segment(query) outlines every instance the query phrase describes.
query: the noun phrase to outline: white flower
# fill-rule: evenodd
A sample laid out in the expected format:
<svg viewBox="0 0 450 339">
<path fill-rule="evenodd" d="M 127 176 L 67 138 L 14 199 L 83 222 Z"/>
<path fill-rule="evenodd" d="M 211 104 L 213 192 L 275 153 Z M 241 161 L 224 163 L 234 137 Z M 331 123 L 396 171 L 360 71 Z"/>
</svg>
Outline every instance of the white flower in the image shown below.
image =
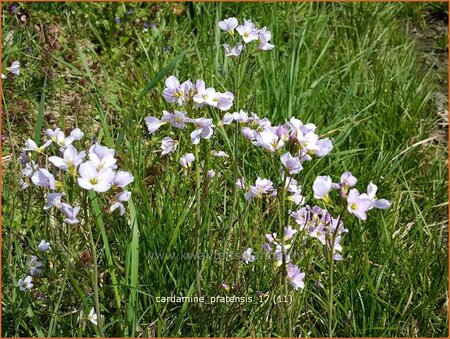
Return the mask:
<svg viewBox="0 0 450 339">
<path fill-rule="evenodd" d="M 254 261 L 256 256 L 252 255 L 252 250 L 253 249 L 249 248 L 242 254 L 242 258 L 245 264 L 247 264 Z"/>
<path fill-rule="evenodd" d="M 194 155 L 192 153 L 188 153 L 181 157 L 180 162 L 181 166 L 187 169 L 190 168 L 192 163 L 195 159 Z"/>
<path fill-rule="evenodd" d="M 14 61 L 9 68 L 9 72 L 18 76 L 20 73 L 20 62 L 18 61 Z"/>
<path fill-rule="evenodd" d="M 114 171 L 108 167 L 102 169 L 98 172 L 97 167 L 93 161 L 88 161 L 80 165 L 79 171 L 80 177 L 77 179 L 79 186 L 87 190 L 92 189 L 97 192 L 105 192 L 109 190 L 115 177 Z"/>
<path fill-rule="evenodd" d="M 40 244 L 38 245 L 38 249 L 43 252 L 44 252 L 50 249 L 50 243 L 45 241 L 46 240 L 41 240 Z"/>
<path fill-rule="evenodd" d="M 94 310 L 94 308 L 91 308 L 89 315 L 86 318 L 86 320 L 88 320 L 92 323 L 97 326 L 98 322 L 97 324 L 97 315 Z"/>
<path fill-rule="evenodd" d="M 168 137 L 164 137 L 162 140 L 162 144 L 161 145 L 162 153 L 160 154 L 165 155 L 173 152 L 177 149 L 178 143 L 178 141 L 171 139 L 173 138 Z"/>
<path fill-rule="evenodd" d="M 48 193 L 47 196 L 47 203 L 44 207 L 44 210 L 47 210 L 51 208 L 51 207 L 55 207 L 60 208 L 61 206 L 61 199 L 63 195 L 62 193 Z"/>
<path fill-rule="evenodd" d="M 330 176 L 318 176 L 315 180 L 313 184 L 314 197 L 317 199 L 322 199 L 326 197 L 330 191 L 332 187 L 332 182 Z"/>
<path fill-rule="evenodd" d="M 32 277 L 28 275 L 25 279 L 19 279 L 18 284 L 19 289 L 22 291 L 24 291 L 28 289 L 31 289 L 34 285 L 32 282 Z"/>
</svg>

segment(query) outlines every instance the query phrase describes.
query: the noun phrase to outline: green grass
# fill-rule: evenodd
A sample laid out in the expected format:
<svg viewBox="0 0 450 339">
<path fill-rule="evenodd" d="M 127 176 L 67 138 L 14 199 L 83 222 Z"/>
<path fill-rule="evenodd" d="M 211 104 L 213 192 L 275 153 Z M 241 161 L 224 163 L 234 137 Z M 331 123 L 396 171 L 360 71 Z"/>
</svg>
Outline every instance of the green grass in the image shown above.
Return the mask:
<svg viewBox="0 0 450 339">
<path fill-rule="evenodd" d="M 217 128 L 212 139 L 201 141 L 199 149 L 206 169 L 212 168 L 218 173 L 197 198 L 195 170 L 188 174 L 180 168 L 177 155 L 168 161 L 157 154 L 164 131 L 148 136 L 143 119 L 148 115 L 161 116 L 162 110 L 172 108 L 161 96 L 166 75 L 175 74 L 181 81 L 201 79 L 221 92 L 235 87 L 236 74 L 231 61 L 225 59 L 221 45 L 225 36 L 217 27 L 218 21 L 229 16 L 252 19 L 259 27 L 268 26 L 275 49 L 257 55 L 255 69 L 240 69 L 246 83 L 239 92 L 238 108 L 253 111 L 279 125 L 292 116 L 317 125 L 319 134 L 333 139 L 334 149 L 326 158 L 309 162 L 296 178 L 305 185 L 304 192 L 313 205 L 311 183 L 317 175 L 331 175 L 335 182 L 346 169 L 356 175 L 360 192 L 372 180 L 379 186 L 379 196 L 389 199 L 393 206 L 387 211 L 371 211 L 365 223 L 347 215 L 343 218 L 349 231 L 343 238 L 343 261 L 335 264 L 333 325 L 335 337 L 417 336 L 442 337 L 448 336 L 447 289 L 448 284 L 447 221 L 448 192 L 447 145 L 430 142 L 420 143 L 433 135 L 438 117 L 433 99 L 438 75 L 420 65 L 414 42 L 408 34 L 408 20 L 423 20 L 425 5 L 397 3 L 255 3 L 25 3 L 20 4 L 20 11 L 28 16 L 24 23 L 4 6 L 2 68 L 19 59 L 22 65 L 20 77 L 9 76 L 3 83 L 3 123 L 2 248 L 2 336 L 93 336 L 99 333 L 90 323 L 80 326 L 77 322 L 78 314 L 94 306 L 90 267 L 79 258 L 90 247 L 82 234 L 75 235 L 72 226 L 63 223 L 59 214 L 42 211 L 44 191 L 35 186 L 20 192 L 18 155 L 27 138 L 42 138 L 41 128 L 80 127 L 86 134 L 83 144 L 88 147 L 96 136 L 103 144 L 116 150 L 121 168 L 133 172 L 132 199 L 123 218 L 102 211 L 103 197 L 90 196 L 92 223 L 99 267 L 100 300 L 105 336 L 289 336 L 287 322 L 290 317 L 293 336 L 328 336 L 327 290 L 316 286 L 318 281 L 326 286 L 328 275 L 325 261 L 313 259 L 322 256 L 322 247 L 313 241 L 298 245 L 298 256 L 306 273 L 304 290 L 288 289 L 292 304 L 260 303 L 255 291 L 270 291 L 271 296 L 286 294 L 269 258 L 245 266 L 236 256 L 225 261 L 208 257 L 198 263 L 202 281 L 197 285 L 195 260 L 150 257 L 152 253 L 196 253 L 196 229 L 199 233 L 200 253 L 224 252 L 224 248 L 240 255 L 248 246 L 260 254 L 265 234 L 279 230 L 279 214 L 265 203 L 245 201 L 241 191 L 233 204 L 232 160 L 223 161 L 204 156 L 210 148 L 233 153 L 233 137 Z M 258 174 L 280 184 L 278 158 L 240 142 L 240 172 L 252 183 Z M 25 261 L 35 252 L 41 239 L 51 241 L 54 250 L 40 255 L 44 273 L 36 288 L 23 294 L 17 287 L 17 281 L 26 275 Z M 203 296 L 252 296 L 256 302 L 237 304 L 156 303 L 156 296 L 197 296 L 199 287 Z M 59 47 L 49 45 L 49 27 L 49 23 L 58 25 Z M 193 150 L 184 134 L 180 154 Z M 228 293 L 219 287 L 223 281 L 238 288 Z M 196 207 L 201 208 L 200 230 L 196 228 Z M 217 122 L 222 112 L 204 110 Z M 143 33 L 143 21 L 158 25 Z M 34 25 L 44 28 L 43 42 Z M 45 295 L 45 300 L 37 300 L 36 291 Z"/>
</svg>

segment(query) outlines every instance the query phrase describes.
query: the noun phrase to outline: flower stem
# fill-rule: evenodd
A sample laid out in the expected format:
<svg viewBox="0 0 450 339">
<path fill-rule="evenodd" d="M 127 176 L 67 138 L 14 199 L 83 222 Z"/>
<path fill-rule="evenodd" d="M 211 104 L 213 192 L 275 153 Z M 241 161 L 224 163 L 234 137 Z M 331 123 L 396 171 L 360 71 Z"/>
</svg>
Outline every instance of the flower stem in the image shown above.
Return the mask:
<svg viewBox="0 0 450 339">
<path fill-rule="evenodd" d="M 98 265 L 96 253 L 96 247 L 93 235 L 92 229 L 87 212 L 87 203 L 88 205 L 87 196 L 87 191 L 83 191 L 84 203 L 83 202 L 84 211 L 85 225 L 87 226 L 89 235 L 89 241 L 91 249 L 94 268 L 92 276 L 94 297 L 95 309 L 98 319 L 98 329 L 100 333 L 101 337 L 105 337 L 103 331 L 102 320 L 100 316 L 100 305 L 99 301 L 98 280 Z"/>
<path fill-rule="evenodd" d="M 201 178 L 198 145 L 195 145 L 196 181 L 196 226 L 195 230 L 196 234 L 195 250 L 196 258 L 196 284 L 198 296 L 201 297 L 201 286 L 200 263 L 200 247 L 201 225 Z M 200 309 L 203 306 L 200 302 Z"/>
</svg>

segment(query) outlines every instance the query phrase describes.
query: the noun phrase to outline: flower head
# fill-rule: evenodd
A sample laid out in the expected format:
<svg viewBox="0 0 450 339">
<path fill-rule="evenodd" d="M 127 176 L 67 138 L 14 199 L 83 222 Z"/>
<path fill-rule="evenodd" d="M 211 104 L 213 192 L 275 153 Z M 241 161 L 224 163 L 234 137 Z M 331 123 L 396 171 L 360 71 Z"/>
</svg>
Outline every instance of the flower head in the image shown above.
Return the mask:
<svg viewBox="0 0 450 339">
<path fill-rule="evenodd" d="M 234 17 L 229 17 L 231 18 L 224 19 L 224 20 L 219 22 L 219 27 L 230 34 L 234 34 L 234 30 L 238 25 L 238 20 Z"/>
<path fill-rule="evenodd" d="M 256 256 L 252 255 L 252 250 L 251 248 L 247 248 L 247 250 L 243 252 L 242 257 L 243 262 L 246 264 L 247 264 L 254 261 Z"/>
<path fill-rule="evenodd" d="M 41 240 L 41 241 L 38 246 L 38 249 L 43 252 L 48 251 L 50 248 L 50 243 L 44 240 Z"/>
<path fill-rule="evenodd" d="M 42 187 L 47 187 L 51 189 L 55 189 L 56 185 L 56 181 L 54 177 L 47 169 L 39 168 L 38 170 L 34 172 L 31 178 L 31 181 L 36 185 Z"/>
<path fill-rule="evenodd" d="M 40 272 L 39 267 L 43 266 L 41 265 L 43 264 L 39 261 L 38 260 L 36 256 L 32 256 L 32 258 L 28 261 L 26 263 L 27 267 L 28 266 L 30 273 L 32 276 L 39 275 Z"/>
<path fill-rule="evenodd" d="M 188 169 L 193 165 L 191 165 L 192 163 L 195 159 L 194 155 L 192 153 L 188 153 L 181 157 L 180 162 L 181 166 L 187 169 Z"/>
<path fill-rule="evenodd" d="M 246 44 L 252 41 L 258 40 L 259 36 L 256 27 L 253 22 L 249 20 L 245 20 L 243 24 L 236 27 L 237 32 L 240 34 Z"/>
<path fill-rule="evenodd" d="M 32 282 L 32 277 L 28 275 L 25 279 L 19 279 L 18 284 L 19 289 L 22 291 L 24 291 L 28 289 L 31 289 L 34 285 Z"/>
<path fill-rule="evenodd" d="M 327 197 L 332 187 L 332 182 L 330 176 L 318 176 L 315 180 L 313 184 L 314 197 L 317 199 L 323 199 Z"/>
<path fill-rule="evenodd" d="M 178 141 L 171 139 L 173 138 L 168 137 L 164 137 L 162 140 L 162 144 L 161 145 L 162 153 L 160 154 L 165 155 L 173 152 L 177 149 L 178 143 Z"/>
<path fill-rule="evenodd" d="M 351 189 L 348 195 L 347 200 L 348 203 L 347 208 L 348 212 L 355 215 L 357 217 L 362 220 L 366 220 L 367 216 L 366 212 L 372 207 L 372 201 L 364 197 L 364 195 L 362 198 L 357 189 Z"/>
<path fill-rule="evenodd" d="M 73 207 L 68 204 L 64 203 L 63 202 L 60 209 L 66 216 L 67 217 L 63 220 L 67 223 L 70 224 L 78 224 L 79 222 L 79 220 L 77 218 L 77 216 L 80 210 L 80 206 Z"/>
<path fill-rule="evenodd" d="M 79 171 L 80 177 L 77 179 L 79 186 L 87 190 L 91 190 L 92 189 L 97 192 L 105 192 L 109 190 L 115 177 L 114 171 L 109 167 L 98 170 L 95 162 L 91 161 L 88 161 L 80 165 Z"/>
</svg>

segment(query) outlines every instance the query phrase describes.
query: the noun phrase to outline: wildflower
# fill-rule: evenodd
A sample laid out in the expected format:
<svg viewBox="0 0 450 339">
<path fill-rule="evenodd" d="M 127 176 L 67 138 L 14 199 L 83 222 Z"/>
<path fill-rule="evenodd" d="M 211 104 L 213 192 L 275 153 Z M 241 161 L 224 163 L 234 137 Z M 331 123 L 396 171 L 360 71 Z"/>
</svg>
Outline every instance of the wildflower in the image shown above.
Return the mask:
<svg viewBox="0 0 450 339">
<path fill-rule="evenodd" d="M 293 229 L 292 228 L 289 224 L 287 228 L 285 226 L 284 230 L 284 234 L 285 240 L 289 240 L 293 237 L 296 232 L 297 234 L 297 230 Z"/>
<path fill-rule="evenodd" d="M 144 119 L 146 123 L 149 134 L 151 134 L 158 130 L 161 126 L 165 124 L 167 122 L 161 121 L 157 118 L 155 117 L 149 116 Z"/>
<path fill-rule="evenodd" d="M 234 30 L 238 25 L 238 21 L 235 17 L 231 17 L 229 18 L 219 22 L 219 27 L 223 30 L 227 32 L 232 35 L 234 34 Z"/>
<path fill-rule="evenodd" d="M 224 283 L 222 283 L 221 286 L 225 291 L 229 292 L 230 290 L 230 286 L 228 284 Z"/>
<path fill-rule="evenodd" d="M 357 178 L 353 176 L 351 172 L 347 171 L 341 175 L 340 181 L 343 186 L 349 187 L 353 187 L 357 182 Z"/>
<path fill-rule="evenodd" d="M 1 73 L 1 79 L 6 79 L 7 77 L 5 74 Z"/>
<path fill-rule="evenodd" d="M 247 264 L 254 261 L 256 256 L 252 255 L 252 250 L 253 249 L 249 248 L 242 254 L 242 260 L 243 260 L 245 264 Z"/>
<path fill-rule="evenodd" d="M 51 208 L 51 207 L 55 207 L 60 208 L 61 206 L 61 199 L 63 195 L 62 193 L 48 193 L 47 196 L 47 203 L 44 207 L 44 210 L 47 210 Z"/>
<path fill-rule="evenodd" d="M 214 126 L 212 123 L 212 119 L 203 118 L 199 118 L 194 120 L 194 121 L 196 125 L 197 129 L 193 131 L 190 135 L 191 139 L 191 141 L 194 145 L 199 143 L 200 142 L 200 138 L 208 139 L 212 136 L 213 132 L 213 128 Z"/>
<path fill-rule="evenodd" d="M 116 162 L 118 161 L 114 157 L 116 151 L 100 144 L 96 143 L 90 147 L 88 156 L 90 161 L 94 164 L 98 171 L 107 168 L 116 169 L 117 167 Z"/>
<path fill-rule="evenodd" d="M 18 61 L 14 61 L 9 68 L 9 72 L 13 74 L 18 76 L 20 73 L 20 62 Z"/>
<path fill-rule="evenodd" d="M 242 43 L 238 43 L 237 45 L 233 47 L 227 44 L 223 44 L 223 45 L 225 52 L 225 56 L 230 57 L 237 57 L 241 55 L 243 48 L 243 47 Z"/>
<path fill-rule="evenodd" d="M 229 157 L 229 156 L 226 152 L 222 151 L 213 151 L 215 150 L 211 151 L 211 155 L 215 157 L 226 158 L 224 157 Z"/>
<path fill-rule="evenodd" d="M 90 321 L 92 323 L 97 326 L 97 319 L 98 321 L 97 315 L 94 310 L 94 308 L 91 308 L 89 315 L 86 318 L 86 320 Z"/>
<path fill-rule="evenodd" d="M 248 127 L 243 127 L 241 131 L 245 139 L 247 139 L 253 141 L 256 139 L 256 131 Z"/>
<path fill-rule="evenodd" d="M 281 160 L 283 164 L 289 172 L 291 174 L 296 174 L 300 172 L 303 168 L 298 157 L 293 157 L 290 153 L 289 151 L 281 156 Z"/>
<path fill-rule="evenodd" d="M 45 241 L 46 240 L 41 240 L 41 241 L 38 246 L 38 249 L 43 252 L 48 251 L 50 248 L 50 243 Z"/>
<path fill-rule="evenodd" d="M 295 290 L 299 288 L 303 289 L 304 288 L 304 284 L 303 280 L 305 276 L 305 273 L 301 272 L 301 271 L 297 266 L 290 263 L 289 263 L 286 268 L 287 274 L 289 279 Z"/>
<path fill-rule="evenodd" d="M 26 148 L 24 148 L 24 151 L 33 151 L 39 153 L 43 153 L 47 147 L 48 148 L 51 144 L 52 142 L 53 141 L 49 140 L 39 147 L 37 146 L 36 142 L 31 139 L 28 139 L 26 142 Z"/>
<path fill-rule="evenodd" d="M 81 140 L 83 138 L 84 134 L 79 128 L 76 128 L 71 131 L 70 136 L 71 137 L 75 140 Z"/>
<path fill-rule="evenodd" d="M 326 231 L 325 227 L 323 223 L 320 223 L 314 227 L 311 227 L 310 230 L 310 234 L 309 234 L 312 238 L 316 238 L 317 239 L 324 245 L 326 244 Z"/>
<path fill-rule="evenodd" d="M 237 188 L 242 189 L 246 188 L 245 187 L 245 182 L 244 178 L 238 178 L 235 184 Z"/>
<path fill-rule="evenodd" d="M 189 92 L 193 88 L 192 84 L 189 80 L 181 84 L 180 84 L 178 79 L 174 76 L 169 76 L 165 82 L 166 87 L 162 94 L 166 101 L 170 103 L 179 103 L 177 104 L 182 105 L 187 101 Z"/>
<path fill-rule="evenodd" d="M 57 128 L 53 130 L 47 128 L 46 133 L 47 135 L 53 142 L 62 147 L 66 147 L 71 144 L 75 140 L 74 136 L 70 136 L 66 137 L 65 136 L 64 132 L 59 129 L 61 128 Z"/>
<path fill-rule="evenodd" d="M 77 218 L 77 216 L 80 210 L 80 206 L 73 207 L 68 204 L 64 203 L 63 202 L 60 209 L 66 216 L 67 217 L 63 220 L 69 224 L 75 224 L 79 223 L 79 220 Z"/>
<path fill-rule="evenodd" d="M 34 172 L 34 173 L 31 178 L 31 181 L 36 185 L 42 187 L 47 187 L 51 189 L 55 189 L 56 183 L 54 176 L 46 169 L 41 168 Z"/>
<path fill-rule="evenodd" d="M 26 264 L 29 268 L 30 273 L 32 276 L 39 275 L 40 272 L 39 267 L 43 266 L 41 265 L 43 264 L 39 261 L 38 261 L 36 256 L 32 256 L 32 257 L 28 262 L 27 260 Z"/>
<path fill-rule="evenodd" d="M 190 168 L 192 163 L 195 159 L 194 155 L 192 153 L 188 153 L 181 157 L 180 162 L 181 166 L 187 169 Z"/>
<path fill-rule="evenodd" d="M 169 51 L 169 46 L 165 45 L 163 48 L 164 53 L 168 53 Z"/>
<path fill-rule="evenodd" d="M 259 36 L 258 35 L 258 31 L 255 26 L 253 22 L 249 20 L 244 20 L 244 24 L 236 27 L 237 32 L 241 35 L 245 43 L 248 43 L 255 40 L 258 40 Z"/>
<path fill-rule="evenodd" d="M 174 111 L 174 113 L 169 112 L 164 110 L 163 115 L 161 119 L 161 122 L 166 122 L 170 123 L 171 126 L 182 129 L 185 128 L 185 123 L 190 121 L 191 120 L 186 117 L 186 112 L 184 111 Z"/>
<path fill-rule="evenodd" d="M 125 208 L 123 204 L 123 202 L 128 202 L 131 196 L 131 192 L 127 191 L 124 191 L 120 193 L 115 197 L 113 202 L 110 207 L 109 212 L 111 213 L 117 209 L 118 207 L 120 215 L 123 215 L 125 212 Z"/>
<path fill-rule="evenodd" d="M 223 111 L 227 111 L 228 110 L 232 107 L 234 98 L 234 95 L 230 92 L 228 91 L 224 93 L 216 93 L 218 94 L 217 103 L 217 108 L 218 108 Z M 213 99 L 216 100 L 216 98 Z"/>
<path fill-rule="evenodd" d="M 250 187 L 249 191 L 245 193 L 245 198 L 246 200 L 250 200 L 253 198 L 262 198 L 262 195 L 265 194 L 274 192 L 273 182 L 267 179 L 262 179 L 258 177 L 256 181 L 254 186 L 250 186 Z"/>
<path fill-rule="evenodd" d="M 269 41 L 271 38 L 271 32 L 269 31 L 267 31 L 266 27 L 264 27 L 260 29 L 258 34 L 258 38 L 259 46 L 258 44 L 257 50 L 262 51 L 270 50 L 274 48 L 275 47 L 274 45 L 269 43 Z"/>
<path fill-rule="evenodd" d="M 32 277 L 28 275 L 25 279 L 19 279 L 18 284 L 19 289 L 22 291 L 24 291 L 28 289 L 31 289 L 34 285 L 32 282 Z"/>
<path fill-rule="evenodd" d="M 120 17 L 116 17 L 114 20 L 116 24 L 120 24 L 121 21 Z"/>
<path fill-rule="evenodd" d="M 328 138 L 324 139 L 322 139 L 318 140 L 316 145 L 315 149 L 312 150 L 315 155 L 321 157 L 322 157 L 330 153 L 333 148 L 333 146 L 332 141 Z"/>
<path fill-rule="evenodd" d="M 81 164 L 86 153 L 82 150 L 79 154 L 73 145 L 69 145 L 63 152 L 63 158 L 56 156 L 50 156 L 49 161 L 55 166 L 61 170 L 66 171 L 72 170 L 73 171 Z"/>
<path fill-rule="evenodd" d="M 112 169 L 108 167 L 98 170 L 95 162 L 91 161 L 88 161 L 80 165 L 79 171 L 80 177 L 77 179 L 79 186 L 87 190 L 91 190 L 92 189 L 97 192 L 105 192 L 111 188 L 112 181 L 115 177 L 115 173 Z"/>
<path fill-rule="evenodd" d="M 380 209 L 387 209 L 390 207 L 390 203 L 388 200 L 384 199 L 377 199 L 376 197 L 376 193 L 378 189 L 379 188 L 375 185 L 371 181 L 367 187 L 367 194 L 365 193 L 361 194 L 360 198 L 363 199 L 368 199 L 372 202 L 372 206 L 369 208 L 371 209 L 374 207 Z"/>
<path fill-rule="evenodd" d="M 330 176 L 318 176 L 315 180 L 313 184 L 314 197 L 317 199 L 323 199 L 326 201 L 328 197 L 328 194 L 331 189 L 332 183 Z"/>
<path fill-rule="evenodd" d="M 282 265 L 283 263 L 283 252 L 284 254 L 284 259 L 285 263 L 289 263 L 291 260 L 289 253 L 286 252 L 290 249 L 290 245 L 285 244 L 283 247 L 279 244 L 276 244 L 275 247 L 274 255 L 276 260 L 276 266 L 278 267 Z M 284 248 L 284 251 L 282 251 L 282 248 Z"/>
<path fill-rule="evenodd" d="M 216 173 L 215 171 L 211 169 L 211 171 L 210 169 L 207 173 L 207 177 L 210 181 L 211 180 L 215 177 Z"/>
<path fill-rule="evenodd" d="M 161 145 L 162 153 L 160 154 L 165 155 L 171 153 L 175 151 L 178 145 L 178 141 L 171 139 L 173 138 L 168 137 L 164 137 L 162 140 L 162 144 Z"/>
<path fill-rule="evenodd" d="M 254 143 L 254 145 L 261 147 L 271 152 L 274 152 L 284 146 L 284 140 L 280 139 L 276 132 L 276 129 L 270 126 L 268 126 L 261 132 L 257 132 L 256 135 L 256 140 Z"/>
<path fill-rule="evenodd" d="M 351 189 L 348 195 L 347 200 L 348 204 L 346 209 L 350 212 L 349 213 L 353 214 L 357 217 L 362 220 L 366 220 L 367 216 L 366 212 L 370 209 L 371 209 L 373 202 L 365 197 L 361 197 L 358 190 L 356 189 Z"/>
<path fill-rule="evenodd" d="M 217 94 L 214 88 L 206 88 L 205 82 L 202 80 L 197 80 L 196 85 L 196 93 L 193 97 L 193 101 L 198 104 L 201 109 L 205 103 L 212 106 L 217 106 L 217 101 L 216 103 L 215 98 Z"/>
<path fill-rule="evenodd" d="M 113 186 L 122 188 L 128 185 L 134 181 L 134 178 L 130 172 L 126 171 L 117 171 L 113 180 L 112 183 Z"/>
</svg>

